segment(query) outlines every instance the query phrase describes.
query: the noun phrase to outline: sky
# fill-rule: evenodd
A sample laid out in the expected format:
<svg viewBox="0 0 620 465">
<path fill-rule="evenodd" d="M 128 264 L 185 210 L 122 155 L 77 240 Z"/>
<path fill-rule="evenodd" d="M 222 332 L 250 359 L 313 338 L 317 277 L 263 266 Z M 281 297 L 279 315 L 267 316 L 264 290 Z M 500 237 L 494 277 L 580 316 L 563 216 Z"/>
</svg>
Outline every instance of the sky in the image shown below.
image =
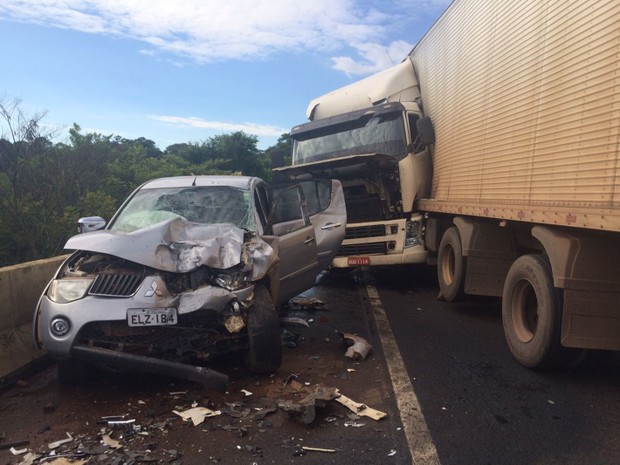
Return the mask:
<svg viewBox="0 0 620 465">
<path fill-rule="evenodd" d="M 20 100 L 22 109 L 29 115 L 45 113 L 42 123 L 51 131 L 56 129 L 58 142 L 68 141 L 68 130 L 76 122 L 84 133 L 92 132 L 132 139 L 143 137 L 153 140 L 161 150 L 174 143 L 201 142 L 216 135 L 241 131 L 258 137 L 258 147 L 264 149 L 275 144 L 279 136 L 306 120 L 306 109 L 311 99 L 399 63 L 445 10 L 451 0 L 0 0 L 0 101 Z"/>
</svg>

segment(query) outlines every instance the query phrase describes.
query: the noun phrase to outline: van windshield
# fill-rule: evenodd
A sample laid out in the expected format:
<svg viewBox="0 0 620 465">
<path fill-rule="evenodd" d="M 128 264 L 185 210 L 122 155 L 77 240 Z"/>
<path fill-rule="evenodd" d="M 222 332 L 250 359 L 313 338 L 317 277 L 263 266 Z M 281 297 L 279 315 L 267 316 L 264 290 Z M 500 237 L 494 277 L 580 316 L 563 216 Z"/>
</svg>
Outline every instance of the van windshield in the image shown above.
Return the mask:
<svg viewBox="0 0 620 465">
<path fill-rule="evenodd" d="M 372 153 L 379 153 L 392 156 L 397 159 L 403 158 L 406 154 L 406 134 L 401 112 L 384 114 L 364 117 L 355 120 L 294 135 L 293 158 L 293 165 L 328 160 L 353 155 Z"/>
</svg>

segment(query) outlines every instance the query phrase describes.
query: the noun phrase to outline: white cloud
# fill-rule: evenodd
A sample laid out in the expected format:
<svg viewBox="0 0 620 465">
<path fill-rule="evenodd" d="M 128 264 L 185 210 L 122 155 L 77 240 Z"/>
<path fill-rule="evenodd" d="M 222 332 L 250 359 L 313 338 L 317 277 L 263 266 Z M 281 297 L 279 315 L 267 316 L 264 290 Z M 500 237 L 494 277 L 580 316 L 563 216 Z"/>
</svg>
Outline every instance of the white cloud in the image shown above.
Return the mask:
<svg viewBox="0 0 620 465">
<path fill-rule="evenodd" d="M 32 23 L 93 33 L 101 33 L 139 40 L 151 45 L 153 49 L 178 55 L 203 63 L 227 59 L 249 59 L 266 56 L 274 52 L 292 50 L 336 49 L 350 42 L 378 38 L 383 27 L 374 20 L 367 20 L 368 9 L 357 6 L 353 0 L 255 0 L 250 3 L 246 0 L 130 0 L 3 0 L 0 6 L 0 17 Z"/>
<path fill-rule="evenodd" d="M 233 59 L 248 60 L 263 58 L 278 52 L 304 52 L 343 53 L 353 45 L 360 58 L 341 56 L 333 58 L 334 68 L 350 74 L 361 74 L 380 70 L 402 59 L 408 51 L 405 42 L 397 40 L 386 46 L 380 43 L 396 39 L 390 36 L 392 29 L 407 30 L 403 25 L 424 10 L 442 8 L 448 0 L 252 0 L 112 0 L 1 0 L 0 5 L 0 19 L 19 21 L 97 34 L 104 34 L 136 40 L 146 44 L 136 48 L 138 53 L 154 56 L 159 55 L 172 60 L 184 59 L 200 63 L 207 63 Z"/>
<path fill-rule="evenodd" d="M 411 50 L 413 45 L 405 41 L 400 40 L 393 42 L 387 46 L 374 43 L 369 43 L 354 45 L 362 61 L 357 61 L 350 57 L 346 56 L 336 57 L 332 58 L 334 68 L 350 75 L 368 74 L 377 72 L 399 63 L 404 59 Z"/>
<path fill-rule="evenodd" d="M 231 132 L 242 131 L 248 134 L 259 136 L 279 137 L 284 133 L 288 132 L 288 129 L 278 127 L 269 125 L 264 125 L 253 123 L 234 123 L 215 121 L 209 121 L 195 117 L 188 117 L 157 115 L 150 115 L 149 118 L 153 120 L 158 121 L 178 127 L 205 129 L 215 130 L 227 132 Z"/>
</svg>

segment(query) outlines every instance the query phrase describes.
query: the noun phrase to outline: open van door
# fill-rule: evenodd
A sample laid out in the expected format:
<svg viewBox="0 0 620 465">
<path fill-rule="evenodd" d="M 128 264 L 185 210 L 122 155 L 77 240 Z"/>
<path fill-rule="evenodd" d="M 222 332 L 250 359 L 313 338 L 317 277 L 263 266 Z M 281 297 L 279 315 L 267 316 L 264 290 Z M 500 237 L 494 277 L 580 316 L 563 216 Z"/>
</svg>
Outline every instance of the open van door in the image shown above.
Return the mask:
<svg viewBox="0 0 620 465">
<path fill-rule="evenodd" d="M 283 302 L 313 286 L 318 273 L 327 267 L 335 255 L 344 237 L 346 221 L 346 213 L 343 190 L 339 180 L 305 180 L 272 186 L 272 192 L 275 198 L 269 220 L 269 233 L 279 237 L 280 279 L 280 300 Z"/>
</svg>

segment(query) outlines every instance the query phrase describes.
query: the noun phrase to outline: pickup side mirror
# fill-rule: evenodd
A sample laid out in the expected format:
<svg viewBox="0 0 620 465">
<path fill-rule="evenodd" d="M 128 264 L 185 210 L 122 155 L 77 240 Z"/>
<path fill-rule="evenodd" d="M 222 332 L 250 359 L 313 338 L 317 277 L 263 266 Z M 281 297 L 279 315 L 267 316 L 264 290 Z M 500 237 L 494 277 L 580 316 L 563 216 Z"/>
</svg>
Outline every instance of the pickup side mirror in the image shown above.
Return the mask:
<svg viewBox="0 0 620 465">
<path fill-rule="evenodd" d="M 426 116 L 417 119 L 416 124 L 417 130 L 422 144 L 427 145 L 435 143 L 435 137 L 434 128 L 430 117 Z"/>
<path fill-rule="evenodd" d="M 100 230 L 104 228 L 106 224 L 106 220 L 98 216 L 92 216 L 90 217 L 83 217 L 78 220 L 78 231 L 80 234 L 83 233 Z"/>
</svg>

